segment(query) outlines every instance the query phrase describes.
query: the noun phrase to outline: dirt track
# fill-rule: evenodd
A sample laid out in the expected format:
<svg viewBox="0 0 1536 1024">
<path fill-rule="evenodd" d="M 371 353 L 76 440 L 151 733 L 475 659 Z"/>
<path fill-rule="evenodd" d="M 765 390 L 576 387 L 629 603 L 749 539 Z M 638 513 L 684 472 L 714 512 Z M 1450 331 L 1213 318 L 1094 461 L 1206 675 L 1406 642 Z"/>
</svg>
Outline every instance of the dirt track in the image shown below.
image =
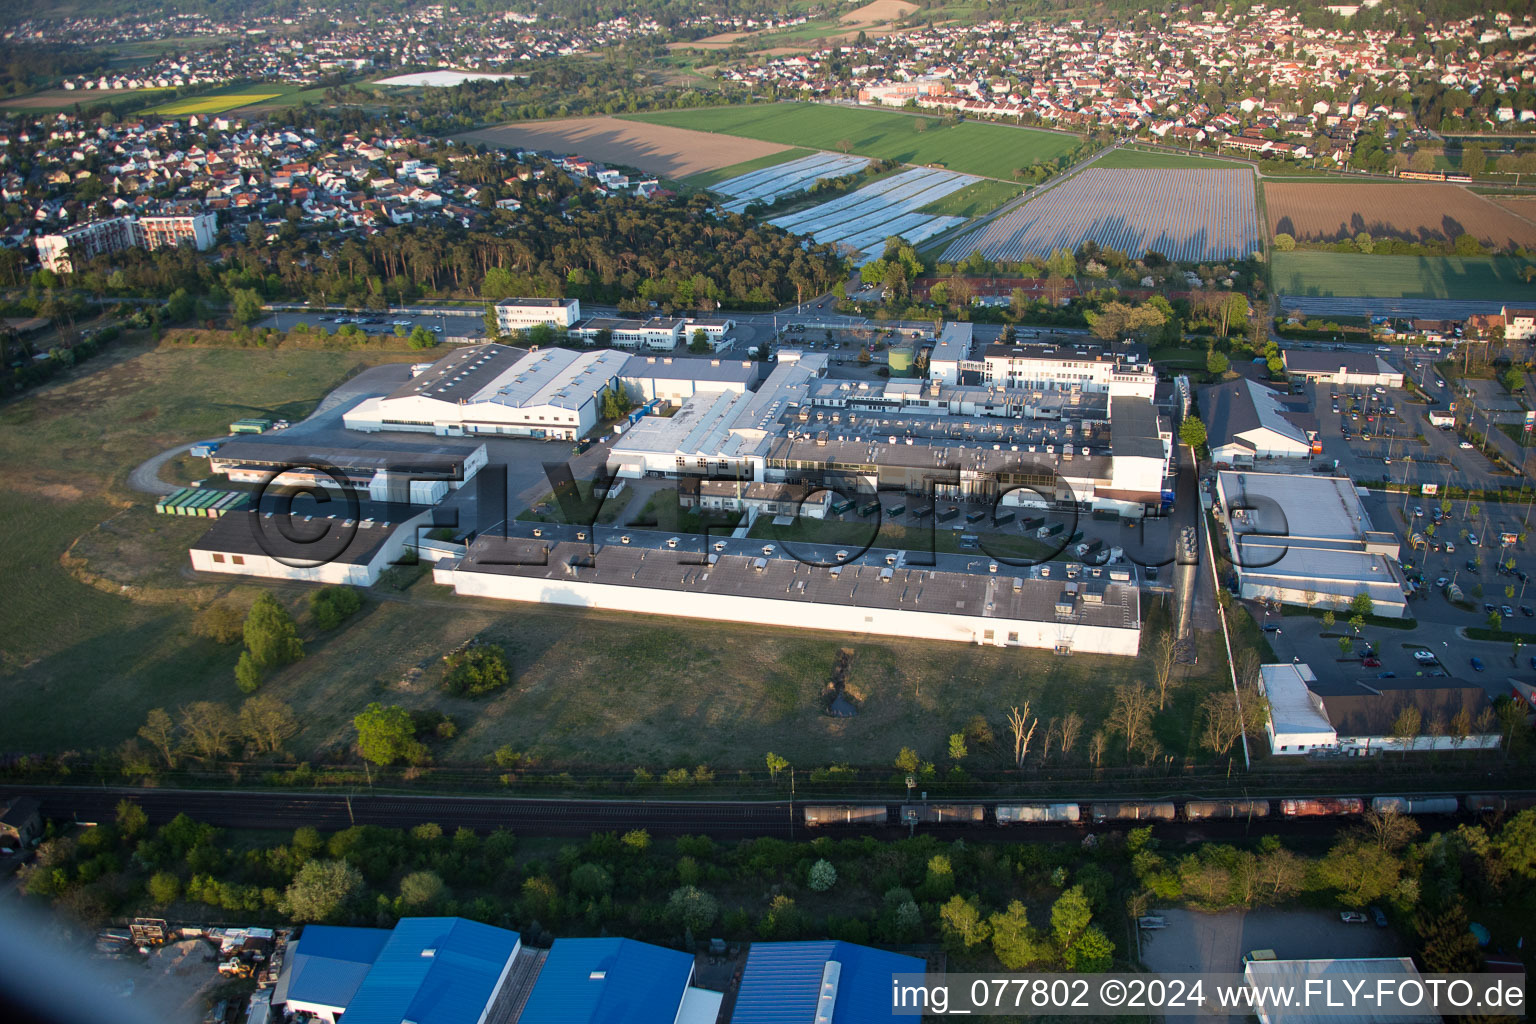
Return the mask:
<svg viewBox="0 0 1536 1024">
<path fill-rule="evenodd" d="M 784 151 L 790 147 L 774 143 L 605 117 L 588 117 L 514 123 L 466 134 L 461 139 L 501 147 L 520 147 L 580 155 L 597 161 L 635 167 L 654 174 L 677 179 Z"/>
<path fill-rule="evenodd" d="M 1432 183 L 1266 183 L 1264 187 L 1271 232 L 1289 234 L 1301 241 L 1335 241 L 1367 232 L 1376 238 L 1391 237 L 1414 241 L 1446 241 L 1466 233 L 1498 248 L 1536 245 L 1536 225 L 1500 206 L 1457 185 Z"/>
</svg>

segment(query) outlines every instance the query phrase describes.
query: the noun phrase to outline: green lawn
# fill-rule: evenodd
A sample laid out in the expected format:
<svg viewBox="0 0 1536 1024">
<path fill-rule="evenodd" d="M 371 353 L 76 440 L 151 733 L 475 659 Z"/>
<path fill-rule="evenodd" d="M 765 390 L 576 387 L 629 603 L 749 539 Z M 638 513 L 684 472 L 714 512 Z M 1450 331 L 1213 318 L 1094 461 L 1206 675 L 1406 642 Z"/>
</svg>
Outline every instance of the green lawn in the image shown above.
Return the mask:
<svg viewBox="0 0 1536 1024">
<path fill-rule="evenodd" d="M 1506 257 L 1420 257 L 1298 251 L 1273 254 L 1272 277 L 1275 293 L 1297 296 L 1359 296 L 1385 298 L 1413 298 L 1536 301 L 1536 284 L 1526 284 L 1519 276 L 1523 261 Z"/>
<path fill-rule="evenodd" d="M 1020 185 L 994 180 L 983 180 L 927 205 L 918 211 L 925 214 L 971 218 L 990 212 L 1020 195 L 1025 189 Z"/>
<path fill-rule="evenodd" d="M 303 99 L 293 99 L 301 94 L 320 94 L 324 90 L 311 90 L 296 84 L 245 81 L 228 84 L 208 93 L 174 99 L 145 109 L 142 113 L 175 116 L 198 114 L 217 114 L 248 107 L 270 107 L 287 105 L 290 100 L 298 104 Z"/>
<path fill-rule="evenodd" d="M 1104 155 L 1091 165 L 1096 168 L 1111 169 L 1253 169 L 1250 164 L 1208 156 L 1167 152 L 1149 152 L 1120 149 Z"/>
<path fill-rule="evenodd" d="M 916 164 L 936 164 L 961 172 L 1011 181 L 1015 169 L 1072 153 L 1082 141 L 1075 135 L 971 121 L 946 126 L 931 116 L 892 111 L 801 103 L 781 103 L 671 111 L 626 115 L 629 119 L 827 150 L 841 150 L 845 142 L 852 153 Z"/>
<path fill-rule="evenodd" d="M 697 174 L 685 179 L 687 184 L 706 188 L 734 177 L 812 155 L 814 151 L 807 149 L 796 148 L 771 154 L 725 167 Z"/>
</svg>

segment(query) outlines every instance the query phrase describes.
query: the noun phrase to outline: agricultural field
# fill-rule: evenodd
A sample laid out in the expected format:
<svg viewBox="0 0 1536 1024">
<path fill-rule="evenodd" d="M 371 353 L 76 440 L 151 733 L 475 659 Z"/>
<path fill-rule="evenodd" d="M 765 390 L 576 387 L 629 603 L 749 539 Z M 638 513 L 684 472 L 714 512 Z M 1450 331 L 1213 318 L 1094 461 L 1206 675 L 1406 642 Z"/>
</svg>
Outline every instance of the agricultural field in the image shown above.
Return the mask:
<svg viewBox="0 0 1536 1024">
<path fill-rule="evenodd" d="M 919 212 L 938 216 L 957 217 L 968 219 L 990 212 L 1021 195 L 1025 189 L 1020 185 L 987 179 L 975 183 L 923 207 Z"/>
<path fill-rule="evenodd" d="M 1272 253 L 1272 282 L 1274 293 L 1292 296 L 1452 299 L 1536 302 L 1536 286 L 1523 281 L 1519 273 L 1526 264 L 1516 259 L 1500 257 L 1426 257 L 1296 251 Z"/>
<path fill-rule="evenodd" d="M 1392 237 L 1416 242 L 1453 240 L 1463 234 L 1471 234 L 1484 244 L 1501 249 L 1519 246 L 1536 246 L 1536 224 L 1458 185 L 1432 183 L 1402 182 L 1389 189 L 1376 185 L 1329 183 L 1266 183 L 1265 194 L 1271 233 L 1288 233 L 1300 241 L 1335 241 L 1365 233 L 1379 238 Z"/>
<path fill-rule="evenodd" d="M 756 171 L 780 165 L 814 155 L 814 151 L 802 148 L 778 151 L 758 158 L 703 172 L 691 176 L 686 180 L 688 185 L 703 188 L 709 188 L 720 182 Z"/>
<path fill-rule="evenodd" d="M 839 151 L 915 164 L 932 165 L 979 176 L 1013 180 L 1016 169 L 1073 153 L 1081 144 L 1081 138 L 1071 134 L 972 121 L 949 125 L 932 116 L 886 110 L 801 103 L 779 103 L 658 112 L 625 116 L 626 120 L 770 141 L 788 145 Z"/>
<path fill-rule="evenodd" d="M 949 245 L 940 258 L 946 261 L 963 259 L 978 249 L 988 259 L 1012 261 L 1049 254 L 1058 247 L 1074 251 L 1085 239 L 1138 256 L 1151 249 L 1179 262 L 1218 261 L 1244 258 L 1259 248 L 1253 173 L 1247 170 L 1102 170 L 1093 166 Z"/>
<path fill-rule="evenodd" d="M 512 123 L 465 134 L 458 139 L 503 148 L 543 149 L 561 153 L 577 153 L 597 161 L 639 168 L 644 171 L 674 179 L 683 179 L 709 171 L 775 155 L 791 148 L 778 143 L 744 138 L 724 138 L 704 132 L 609 117 L 583 117 Z"/>
<path fill-rule="evenodd" d="M 913 168 L 806 210 L 773 219 L 771 223 L 798 234 L 809 234 L 817 243 L 835 243 L 858 254 L 863 262 L 877 257 L 886 238 L 898 235 L 915 245 L 961 222 L 962 218 L 935 216 L 917 211 L 977 182 L 976 178 L 947 171 L 924 168 Z"/>
<path fill-rule="evenodd" d="M 824 41 L 853 40 L 861 30 L 870 38 L 877 38 L 892 33 L 895 22 L 917 10 L 917 5 L 906 0 L 873 0 L 839 17 L 827 17 L 778 31 L 726 32 L 692 41 L 669 43 L 668 48 L 674 50 L 724 50 L 742 46 L 755 50 L 770 48 L 791 51 L 810 48 L 808 44 Z"/>
<path fill-rule="evenodd" d="M 1092 166 L 1101 169 L 1155 169 L 1250 168 L 1248 163 L 1201 155 L 1169 152 L 1152 152 L 1121 148 L 1105 154 L 1093 162 Z"/>
<path fill-rule="evenodd" d="M 839 154 L 818 154 L 753 172 L 719 182 L 712 189 L 731 198 L 724 206 L 730 212 L 740 213 L 753 202 L 772 202 L 782 197 L 803 192 L 819 181 L 855 173 L 870 165 L 868 158 Z"/>
<path fill-rule="evenodd" d="M 148 99 L 173 91 L 167 88 L 155 88 L 112 90 L 73 90 L 55 88 L 0 100 L 0 110 L 42 113 L 72 110 L 78 105 L 82 107 L 133 99 Z"/>
</svg>

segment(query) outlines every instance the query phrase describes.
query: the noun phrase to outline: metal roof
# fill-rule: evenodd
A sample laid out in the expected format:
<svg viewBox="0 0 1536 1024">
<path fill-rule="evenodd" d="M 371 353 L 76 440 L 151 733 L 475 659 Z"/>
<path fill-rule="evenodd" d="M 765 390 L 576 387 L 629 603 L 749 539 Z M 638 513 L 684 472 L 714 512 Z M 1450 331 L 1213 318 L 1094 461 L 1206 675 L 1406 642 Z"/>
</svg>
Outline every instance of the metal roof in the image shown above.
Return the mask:
<svg viewBox="0 0 1536 1024">
<path fill-rule="evenodd" d="M 890 1006 L 891 975 L 898 973 L 922 974 L 926 968 L 924 960 L 838 941 L 755 943 L 750 947 L 730 1024 L 809 1024 L 814 1020 L 825 966 L 830 959 L 841 966 L 832 1024 L 863 1024 L 910 1019 L 897 1017 Z"/>
<path fill-rule="evenodd" d="M 391 934 L 388 929 L 339 927 L 311 924 L 307 926 L 288 956 L 274 996 L 275 1001 L 283 1003 L 291 1001 L 346 1009 Z"/>
<path fill-rule="evenodd" d="M 694 958 L 688 954 L 626 938 L 556 939 L 518 1024 L 577 1024 L 590 1021 L 594 1024 L 673 1024 L 692 975 Z"/>
<path fill-rule="evenodd" d="M 499 981 L 520 943 L 518 933 L 455 917 L 436 918 L 405 918 L 400 920 L 346 1010 L 347 1024 L 477 1024 Z"/>
</svg>

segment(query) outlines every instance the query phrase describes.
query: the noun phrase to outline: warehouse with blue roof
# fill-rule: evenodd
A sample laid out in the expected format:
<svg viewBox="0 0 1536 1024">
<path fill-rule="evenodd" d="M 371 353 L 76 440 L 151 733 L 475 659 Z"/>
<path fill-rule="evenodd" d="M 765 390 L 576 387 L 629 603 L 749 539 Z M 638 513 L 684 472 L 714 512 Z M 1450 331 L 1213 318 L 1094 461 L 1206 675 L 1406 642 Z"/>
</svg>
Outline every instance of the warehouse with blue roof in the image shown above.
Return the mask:
<svg viewBox="0 0 1536 1024">
<path fill-rule="evenodd" d="M 388 929 L 339 927 L 312 924 L 305 927 L 299 940 L 291 946 L 273 995 L 273 1004 L 286 1004 L 288 1011 L 309 1013 L 332 1024 L 347 1008 L 392 933 Z"/>
<path fill-rule="evenodd" d="M 689 954 L 633 940 L 617 938 L 558 939 L 552 947 L 517 1024 L 673 1024 L 703 1020 L 712 1024 L 718 1013 L 721 994 L 692 988 L 694 957 Z"/>
<path fill-rule="evenodd" d="M 891 1006 L 892 974 L 923 974 L 927 965 L 921 959 L 839 941 L 755 943 L 749 949 L 730 1024 L 873 1024 L 898 1020 Z"/>
</svg>

